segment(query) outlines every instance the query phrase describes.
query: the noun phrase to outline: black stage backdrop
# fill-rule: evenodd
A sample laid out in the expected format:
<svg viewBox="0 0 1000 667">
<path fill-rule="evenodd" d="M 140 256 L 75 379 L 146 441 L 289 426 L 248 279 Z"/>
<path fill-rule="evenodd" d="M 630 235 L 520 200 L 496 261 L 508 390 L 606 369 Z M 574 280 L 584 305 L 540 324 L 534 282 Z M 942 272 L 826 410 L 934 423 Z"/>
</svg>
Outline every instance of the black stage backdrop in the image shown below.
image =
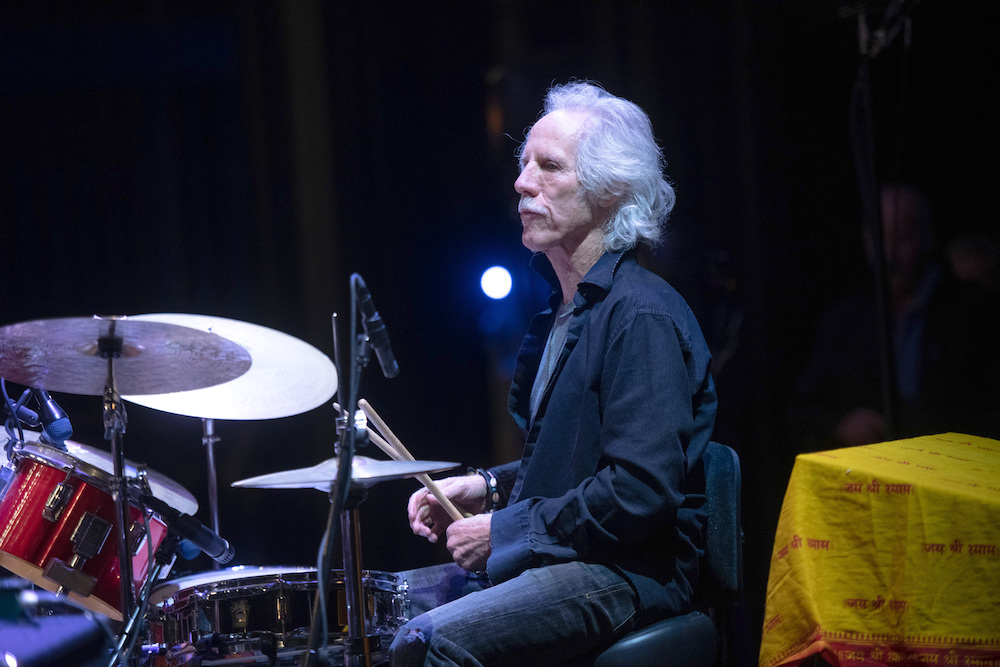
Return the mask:
<svg viewBox="0 0 1000 667">
<path fill-rule="evenodd" d="M 544 290 L 526 269 L 514 207 L 514 151 L 550 83 L 590 77 L 647 109 L 664 149 L 679 198 L 666 246 L 646 260 L 689 298 L 716 349 L 720 407 L 717 438 L 741 452 L 745 478 L 747 664 L 755 663 L 773 529 L 798 441 L 781 423 L 790 382 L 801 365 L 819 309 L 863 280 L 858 189 L 851 154 L 848 108 L 859 61 L 855 2 L 530 2 L 426 3 L 233 0 L 229 2 L 35 3 L 6 11 L 0 22 L 0 110 L 2 121 L 0 212 L 0 323 L 97 314 L 195 313 L 248 321 L 299 337 L 332 356 L 331 313 L 347 336 L 349 274 L 362 273 L 387 323 L 402 373 L 390 382 L 373 362 L 363 375 L 362 391 L 418 458 L 486 465 L 511 457 L 518 447 L 502 413 L 513 350 L 530 314 L 542 306 Z M 998 191 L 989 175 L 997 145 L 995 3 L 902 3 L 913 14 L 910 48 L 898 36 L 872 67 L 876 165 L 880 179 L 911 180 L 933 200 L 942 237 L 994 230 Z M 313 464 L 333 455 L 333 412 L 327 407 L 271 421 L 217 422 L 221 531 L 246 565 L 314 564 L 329 502 L 316 490 L 232 490 L 233 480 Z M 125 452 L 195 493 L 207 524 L 206 466 L 201 421 L 129 405 Z M 415 481 L 377 484 L 362 507 L 363 567 L 390 571 L 446 559 L 447 553 L 410 535 L 403 508 Z M 73 420 L 77 442 L 106 450 L 99 397 L 56 395 Z M 488 303 L 477 287 L 480 271 L 498 262 L 513 268 L 515 295 L 502 305 Z M 886 3 L 856 3 L 877 27 Z M 175 573 L 211 568 L 203 556 L 177 566 Z M 738 336 L 725 338 L 722 323 L 743 317 Z"/>
</svg>

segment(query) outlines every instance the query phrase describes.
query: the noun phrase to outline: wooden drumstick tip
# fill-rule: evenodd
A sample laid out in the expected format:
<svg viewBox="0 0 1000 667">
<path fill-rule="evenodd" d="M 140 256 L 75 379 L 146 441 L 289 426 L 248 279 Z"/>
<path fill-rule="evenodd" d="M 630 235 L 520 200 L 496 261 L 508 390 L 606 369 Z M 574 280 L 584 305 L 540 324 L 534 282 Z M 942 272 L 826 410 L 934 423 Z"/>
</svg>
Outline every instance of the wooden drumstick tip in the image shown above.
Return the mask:
<svg viewBox="0 0 1000 667">
<path fill-rule="evenodd" d="M 372 422 L 376 424 L 385 437 L 381 437 L 370 428 L 367 429 L 369 437 L 376 445 L 392 458 L 396 460 L 415 460 L 413 456 L 403 447 L 401 442 L 392 433 L 370 405 L 364 399 L 360 399 L 358 404 Z M 425 473 L 420 473 L 416 477 L 435 497 L 451 518 L 456 521 L 466 517 L 444 493 L 436 483 Z"/>
<path fill-rule="evenodd" d="M 362 398 L 358 400 L 358 405 L 368 418 L 376 427 L 390 444 L 407 460 L 416 460 L 402 443 L 400 439 L 393 433 L 386 423 L 366 400 Z"/>
</svg>

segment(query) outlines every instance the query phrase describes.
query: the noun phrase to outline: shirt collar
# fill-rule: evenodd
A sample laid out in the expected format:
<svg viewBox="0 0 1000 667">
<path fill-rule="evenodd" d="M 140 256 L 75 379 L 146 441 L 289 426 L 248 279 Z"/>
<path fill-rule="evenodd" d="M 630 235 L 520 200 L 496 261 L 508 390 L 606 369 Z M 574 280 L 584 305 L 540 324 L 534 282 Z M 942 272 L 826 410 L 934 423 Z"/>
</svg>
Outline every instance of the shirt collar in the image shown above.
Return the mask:
<svg viewBox="0 0 1000 667">
<path fill-rule="evenodd" d="M 616 271 L 626 257 L 635 256 L 636 252 L 635 248 L 627 248 L 622 250 L 605 252 L 591 268 L 578 285 L 578 294 L 582 296 L 585 302 L 597 300 L 601 296 L 609 291 Z M 542 251 L 533 254 L 529 265 L 546 280 L 554 290 L 554 294 L 561 295 L 561 287 L 553 267 Z"/>
</svg>

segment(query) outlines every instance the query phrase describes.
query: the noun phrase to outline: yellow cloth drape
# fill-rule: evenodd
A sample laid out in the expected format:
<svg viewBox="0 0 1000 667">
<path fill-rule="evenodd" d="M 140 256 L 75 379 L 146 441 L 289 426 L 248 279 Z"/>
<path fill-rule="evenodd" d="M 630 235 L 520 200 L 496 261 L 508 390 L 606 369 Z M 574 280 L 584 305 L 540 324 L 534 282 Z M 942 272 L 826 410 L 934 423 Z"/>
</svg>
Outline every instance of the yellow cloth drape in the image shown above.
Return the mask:
<svg viewBox="0 0 1000 667">
<path fill-rule="evenodd" d="M 944 434 L 797 456 L 777 526 L 770 568 L 760 659 L 762 667 L 796 663 L 817 652 L 834 665 L 897 665 L 901 664 L 1000 665 L 1000 441 L 957 434 Z"/>
</svg>

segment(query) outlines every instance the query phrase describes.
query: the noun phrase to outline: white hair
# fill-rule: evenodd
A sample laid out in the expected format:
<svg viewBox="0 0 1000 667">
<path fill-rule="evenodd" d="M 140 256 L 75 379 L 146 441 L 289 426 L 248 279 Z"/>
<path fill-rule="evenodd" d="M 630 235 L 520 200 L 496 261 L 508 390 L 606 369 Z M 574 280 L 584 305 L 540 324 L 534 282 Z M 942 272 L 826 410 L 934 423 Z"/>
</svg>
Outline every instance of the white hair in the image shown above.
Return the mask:
<svg viewBox="0 0 1000 667">
<path fill-rule="evenodd" d="M 612 95 L 601 87 L 589 82 L 574 81 L 552 87 L 546 94 L 543 111 L 545 115 L 557 111 L 582 112 L 586 115 L 576 153 L 576 172 L 589 204 L 595 206 L 602 201 L 616 200 L 612 216 L 605 226 L 604 245 L 606 250 L 618 250 L 635 247 L 639 242 L 655 248 L 660 243 L 664 225 L 675 202 L 674 190 L 663 174 L 665 164 L 661 149 L 654 138 L 651 123 L 646 113 L 634 103 Z M 524 148 L 523 142 L 517 153 L 519 160 Z"/>
</svg>

